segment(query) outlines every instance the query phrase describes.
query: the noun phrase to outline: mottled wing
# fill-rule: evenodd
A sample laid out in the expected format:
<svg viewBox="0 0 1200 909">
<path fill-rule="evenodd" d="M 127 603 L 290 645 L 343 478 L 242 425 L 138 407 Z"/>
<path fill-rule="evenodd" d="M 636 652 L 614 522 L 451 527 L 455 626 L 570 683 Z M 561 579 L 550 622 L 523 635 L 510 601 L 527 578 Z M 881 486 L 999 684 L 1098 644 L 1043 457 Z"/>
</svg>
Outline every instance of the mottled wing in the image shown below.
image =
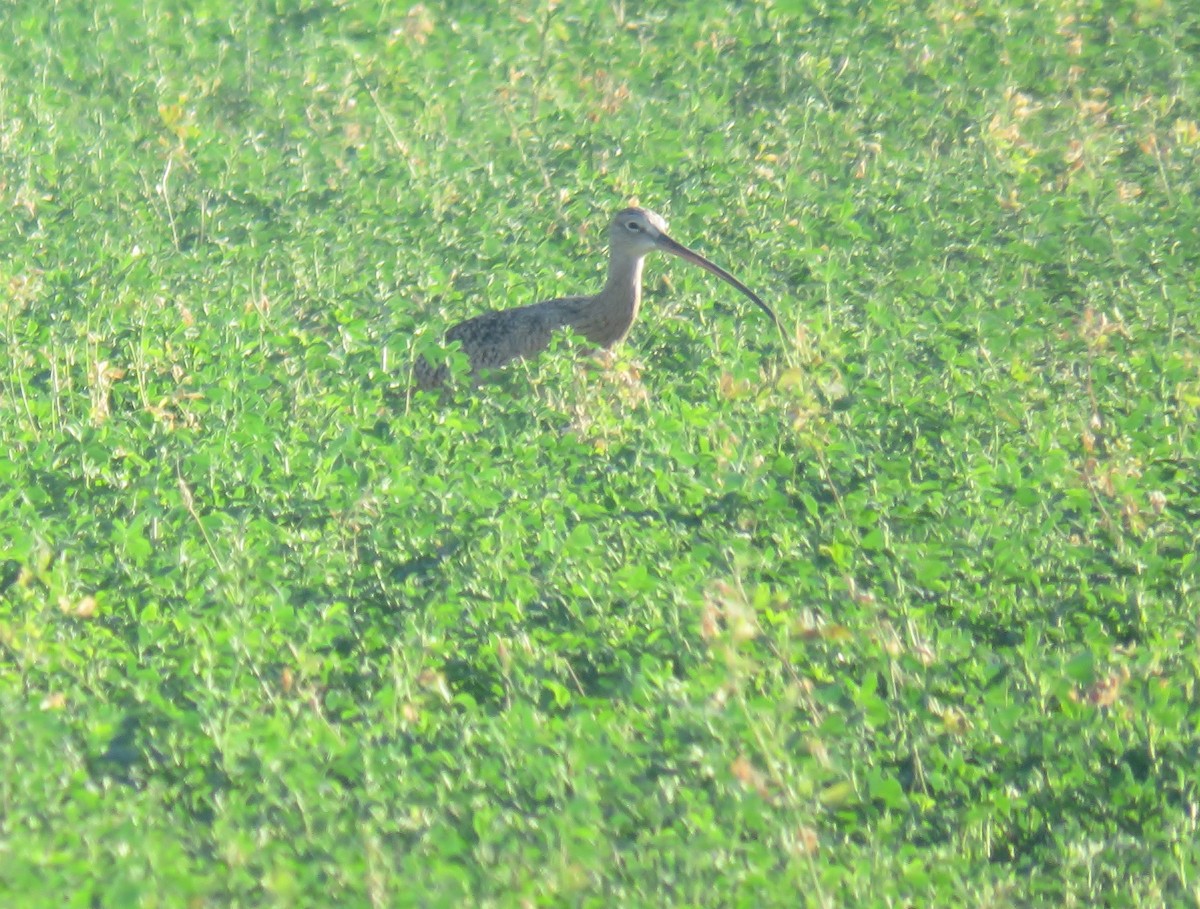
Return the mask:
<svg viewBox="0 0 1200 909">
<path fill-rule="evenodd" d="M 503 366 L 512 360 L 534 356 L 547 348 L 552 332 L 557 326 L 541 304 L 532 306 L 484 313 L 456 325 L 446 335 L 446 342 L 458 341 L 470 360 L 473 372 Z"/>
<path fill-rule="evenodd" d="M 472 373 L 477 374 L 482 370 L 501 367 L 514 360 L 533 357 L 546 349 L 555 331 L 570 323 L 589 297 L 562 298 L 510 309 L 486 312 L 457 324 L 448 331 L 445 338 L 447 344 L 457 341 L 470 360 Z M 421 387 L 435 387 L 444 383 L 448 377 L 448 370 L 444 363 L 434 367 L 422 359 L 416 365 L 417 384 Z"/>
</svg>

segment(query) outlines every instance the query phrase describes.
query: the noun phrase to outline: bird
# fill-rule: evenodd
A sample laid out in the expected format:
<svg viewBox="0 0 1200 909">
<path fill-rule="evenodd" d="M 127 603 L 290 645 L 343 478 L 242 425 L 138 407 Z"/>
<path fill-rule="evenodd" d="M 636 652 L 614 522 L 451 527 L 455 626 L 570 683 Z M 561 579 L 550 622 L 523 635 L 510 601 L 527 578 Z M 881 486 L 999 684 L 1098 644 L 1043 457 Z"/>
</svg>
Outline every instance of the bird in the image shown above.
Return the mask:
<svg viewBox="0 0 1200 909">
<path fill-rule="evenodd" d="M 768 315 L 782 332 L 778 316 L 760 297 L 726 271 L 669 236 L 667 222 L 657 213 L 641 207 L 627 207 L 616 214 L 609 225 L 609 261 L 606 283 L 595 295 L 562 297 L 528 305 L 485 312 L 454 325 L 444 336 L 447 349 L 457 342 L 469 360 L 472 379 L 477 380 L 484 371 L 502 367 L 513 361 L 535 357 L 548 347 L 554 334 L 568 328 L 605 351 L 619 345 L 627 336 L 637 316 L 641 300 L 641 280 L 645 256 L 656 251 L 666 252 L 706 269 L 742 292 Z M 415 387 L 428 390 L 442 388 L 452 374 L 447 360 L 435 362 L 420 354 L 414 364 Z"/>
</svg>

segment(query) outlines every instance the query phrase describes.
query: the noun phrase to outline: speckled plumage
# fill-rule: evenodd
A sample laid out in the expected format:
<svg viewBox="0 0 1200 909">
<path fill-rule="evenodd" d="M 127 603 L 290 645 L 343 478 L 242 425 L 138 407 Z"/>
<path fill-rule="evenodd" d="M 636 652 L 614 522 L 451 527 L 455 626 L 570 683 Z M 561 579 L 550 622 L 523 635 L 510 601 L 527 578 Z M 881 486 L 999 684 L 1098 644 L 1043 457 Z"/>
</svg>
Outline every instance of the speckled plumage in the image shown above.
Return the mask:
<svg viewBox="0 0 1200 909">
<path fill-rule="evenodd" d="M 457 341 L 469 359 L 473 377 L 485 370 L 501 367 L 514 360 L 535 357 L 547 348 L 555 332 L 568 328 L 605 350 L 618 344 L 627 336 L 640 307 L 642 266 L 645 256 L 656 249 L 668 252 L 700 265 L 744 292 L 779 324 L 775 315 L 755 294 L 727 273 L 666 235 L 666 222 L 658 215 L 645 209 L 630 208 L 617 213 L 610 226 L 610 257 L 607 282 L 597 295 L 566 297 L 514 308 L 486 312 L 453 326 L 444 337 L 447 345 Z M 419 356 L 413 368 L 417 387 L 430 389 L 442 386 L 451 373 L 446 362 L 433 363 Z"/>
<path fill-rule="evenodd" d="M 513 360 L 535 356 L 547 348 L 554 333 L 572 324 L 580 312 L 592 299 L 588 296 L 556 299 L 514 308 L 486 312 L 454 325 L 444 336 L 447 347 L 457 340 L 470 361 L 472 374 L 476 375 L 484 370 L 502 367 Z M 435 366 L 423 357 L 417 360 L 415 374 L 418 388 L 435 388 L 441 386 L 449 377 L 449 366 L 443 362 Z"/>
</svg>

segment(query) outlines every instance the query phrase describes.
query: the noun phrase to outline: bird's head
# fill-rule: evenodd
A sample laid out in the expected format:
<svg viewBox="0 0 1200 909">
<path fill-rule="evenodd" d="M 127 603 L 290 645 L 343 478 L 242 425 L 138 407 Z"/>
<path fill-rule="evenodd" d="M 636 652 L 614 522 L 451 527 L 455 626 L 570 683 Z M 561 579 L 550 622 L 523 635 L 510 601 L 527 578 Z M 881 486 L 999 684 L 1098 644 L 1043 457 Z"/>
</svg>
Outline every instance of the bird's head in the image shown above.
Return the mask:
<svg viewBox="0 0 1200 909">
<path fill-rule="evenodd" d="M 667 223 L 661 216 L 647 209 L 632 207 L 623 210 L 616 215 L 610 225 L 610 241 L 614 250 L 620 250 L 639 257 L 658 249 L 666 249 L 664 242 L 671 242 L 667 234 Z"/>
<path fill-rule="evenodd" d="M 614 257 L 623 255 L 640 258 L 656 250 L 665 252 L 695 264 L 717 276 L 739 290 L 769 315 L 782 332 L 781 324 L 775 313 L 752 291 L 726 271 L 713 263 L 703 256 L 675 241 L 667 233 L 667 223 L 661 216 L 647 209 L 632 207 L 620 211 L 610 224 L 610 243 Z"/>
</svg>

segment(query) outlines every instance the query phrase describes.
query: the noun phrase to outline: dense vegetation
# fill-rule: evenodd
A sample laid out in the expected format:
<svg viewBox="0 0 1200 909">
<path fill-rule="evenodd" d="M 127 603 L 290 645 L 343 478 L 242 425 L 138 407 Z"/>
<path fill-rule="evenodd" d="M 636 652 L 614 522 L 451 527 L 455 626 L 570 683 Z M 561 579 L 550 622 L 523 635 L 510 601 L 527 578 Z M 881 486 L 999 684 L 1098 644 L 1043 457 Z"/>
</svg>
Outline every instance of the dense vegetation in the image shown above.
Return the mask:
<svg viewBox="0 0 1200 909">
<path fill-rule="evenodd" d="M 1185 905 L 1200 902 L 1200 530 L 1200 8 L 1166 0 L 680 3 L 381 4 L 358 0 L 16 2 L 0 15 L 0 755 L 0 895 L 5 906 L 710 905 Z M 648 262 L 645 310 L 615 362 L 598 364 L 569 343 L 452 402 L 407 393 L 410 364 L 451 322 L 482 310 L 598 288 L 610 213 L 633 200 L 664 213 L 676 237 L 726 266 L 779 310 L 788 338 L 728 287 L 675 259 Z"/>
</svg>

